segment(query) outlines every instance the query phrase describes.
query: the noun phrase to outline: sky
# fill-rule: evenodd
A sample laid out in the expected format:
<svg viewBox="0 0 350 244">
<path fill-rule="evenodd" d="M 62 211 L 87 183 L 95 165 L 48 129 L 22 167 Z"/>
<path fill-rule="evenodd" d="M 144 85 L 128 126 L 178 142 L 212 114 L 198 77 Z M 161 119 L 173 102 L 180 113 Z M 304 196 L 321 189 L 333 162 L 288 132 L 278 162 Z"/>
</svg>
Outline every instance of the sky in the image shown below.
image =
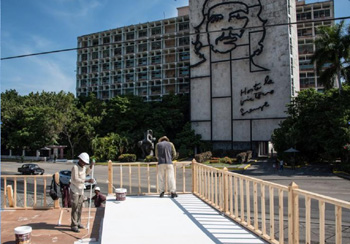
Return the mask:
<svg viewBox="0 0 350 244">
<path fill-rule="evenodd" d="M 187 6 L 190 0 L 1 0 L 1 58 L 27 54 L 72 48 L 77 48 L 77 37 L 88 34 L 130 25 L 148 22 L 177 16 L 177 7 Z M 6 60 L 1 60 L 1 92 L 14 89 L 21 95 L 26 95 L 32 92 L 60 92 L 61 90 L 75 94 L 76 82 L 76 62 L 77 56 L 76 51 L 65 52 Z M 350 16 L 350 0 L 335 0 L 335 17 L 341 17 Z M 307 4 L 318 0 L 306 0 Z"/>
</svg>

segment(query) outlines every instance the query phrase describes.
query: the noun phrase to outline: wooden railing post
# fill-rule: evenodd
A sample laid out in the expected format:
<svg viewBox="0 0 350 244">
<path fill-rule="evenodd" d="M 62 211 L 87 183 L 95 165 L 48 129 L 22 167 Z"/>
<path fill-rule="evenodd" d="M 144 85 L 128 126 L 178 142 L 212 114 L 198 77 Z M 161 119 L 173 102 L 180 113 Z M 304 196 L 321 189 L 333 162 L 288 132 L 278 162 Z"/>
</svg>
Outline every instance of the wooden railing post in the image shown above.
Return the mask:
<svg viewBox="0 0 350 244">
<path fill-rule="evenodd" d="M 110 159 L 108 162 L 108 194 L 113 194 L 113 169 L 112 162 Z"/>
<path fill-rule="evenodd" d="M 193 158 L 191 166 L 192 172 L 192 193 L 195 193 L 196 189 L 195 184 L 196 186 L 196 179 L 195 164 L 196 160 L 194 159 Z"/>
<path fill-rule="evenodd" d="M 13 198 L 13 190 L 11 185 L 9 185 L 5 188 L 8 188 L 6 189 L 7 191 L 7 195 L 8 199 L 9 207 L 15 207 L 14 201 Z M 6 199 L 4 199 L 4 202 L 6 202 Z"/>
<path fill-rule="evenodd" d="M 59 198 L 56 200 L 54 200 L 54 207 L 55 209 L 59 209 L 60 207 L 59 202 Z M 57 172 L 56 171 L 55 175 L 54 179 L 55 177 L 55 182 L 58 186 L 60 182 L 59 181 L 59 173 Z"/>
<path fill-rule="evenodd" d="M 223 174 L 223 179 L 224 177 L 223 181 L 224 187 L 223 185 L 224 202 L 224 213 L 228 213 L 229 211 L 229 197 L 228 188 L 229 190 L 228 181 L 228 170 L 225 166 L 223 170 L 224 171 Z"/>
<path fill-rule="evenodd" d="M 6 191 L 7 187 L 7 179 L 8 178 L 4 177 L 4 187 L 3 185 L 4 189 L 3 194 L 3 200 L 4 198 L 3 203 L 3 209 L 5 209 L 7 205 L 6 203 L 7 195 L 6 193 L 7 189 Z"/>
<path fill-rule="evenodd" d="M 297 184 L 293 182 L 289 185 L 288 190 L 288 243 L 291 244 L 298 244 L 299 242 L 299 212 L 298 199 L 298 195 L 294 193 L 294 190 L 299 188 Z"/>
</svg>

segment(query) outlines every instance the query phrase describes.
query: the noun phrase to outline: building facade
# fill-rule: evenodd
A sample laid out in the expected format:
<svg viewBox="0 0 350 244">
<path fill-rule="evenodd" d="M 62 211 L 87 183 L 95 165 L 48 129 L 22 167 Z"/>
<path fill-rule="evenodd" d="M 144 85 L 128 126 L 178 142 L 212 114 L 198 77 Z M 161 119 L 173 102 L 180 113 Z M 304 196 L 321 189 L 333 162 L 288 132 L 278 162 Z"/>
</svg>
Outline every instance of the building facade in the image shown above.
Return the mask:
<svg viewBox="0 0 350 244">
<path fill-rule="evenodd" d="M 131 94 L 142 97 L 146 101 L 157 101 L 167 94 L 191 94 L 191 118 L 192 128 L 205 140 L 213 142 L 218 148 L 233 149 L 252 149 L 262 155 L 266 154 L 270 151 L 269 144 L 272 132 L 285 117 L 286 104 L 291 102 L 298 90 L 313 87 L 320 91 L 324 88 L 316 81 L 318 76 L 315 65 L 310 63 L 310 59 L 315 49 L 314 41 L 317 35 L 317 27 L 321 25 L 334 25 L 334 1 L 326 1 L 308 4 L 304 1 L 290 0 L 240 0 L 236 1 L 214 0 L 189 0 L 190 6 L 178 8 L 178 17 L 123 27 L 78 37 L 77 78 L 77 96 L 86 96 L 93 92 L 100 99 L 107 100 L 119 95 Z M 220 26 L 225 14 L 231 14 L 227 22 Z M 231 29 L 230 35 L 226 37 L 222 28 Z M 222 11 L 210 19 L 209 14 L 214 11 Z"/>
<path fill-rule="evenodd" d="M 323 86 L 318 81 L 318 75 L 315 64 L 311 63 L 311 57 L 315 50 L 315 46 L 314 42 L 317 35 L 317 27 L 322 26 L 329 26 L 334 25 L 334 20 L 331 20 L 335 17 L 334 14 L 334 4 L 333 0 L 329 1 L 325 1 L 307 4 L 305 1 L 297 1 L 297 21 L 300 22 L 298 25 L 299 62 L 300 72 L 300 89 L 314 88 L 319 91 L 323 91 Z M 336 82 L 334 86 L 339 86 Z"/>
<path fill-rule="evenodd" d="M 131 94 L 143 97 L 144 101 L 149 101 L 160 100 L 162 96 L 172 93 L 177 94 L 189 93 L 189 63 L 190 59 L 189 48 L 189 23 L 188 8 L 178 8 L 178 17 L 140 24 L 123 27 L 78 37 L 77 72 L 76 96 L 88 96 L 89 93 L 94 93 L 98 99 L 108 100 L 118 95 L 124 95 Z"/>
<path fill-rule="evenodd" d="M 78 37 L 77 77 L 76 92 L 77 96 L 86 96 L 90 93 L 95 93 L 99 99 L 110 99 L 117 95 L 132 94 L 143 97 L 145 101 L 159 100 L 162 96 L 170 93 L 181 94 L 189 92 L 189 62 L 190 58 L 189 51 L 190 47 L 189 38 L 189 7 L 178 8 L 178 17 L 136 25 L 128 26 Z M 296 4 L 296 19 L 300 22 L 297 26 L 298 30 L 300 89 L 313 88 L 323 92 L 323 86 L 318 83 L 318 76 L 315 64 L 311 64 L 310 59 L 315 50 L 314 41 L 317 35 L 316 28 L 321 25 L 334 25 L 334 0 L 311 3 L 307 3 L 303 0 L 298 0 Z"/>
<path fill-rule="evenodd" d="M 191 33 L 197 33 L 191 36 L 191 118 L 192 128 L 206 140 L 213 142 L 214 149 L 252 150 L 264 155 L 268 154 L 268 144 L 274 129 L 278 128 L 280 122 L 286 118 L 286 105 L 290 103 L 299 89 L 298 49 L 296 25 L 287 25 L 296 22 L 295 0 L 279 0 L 275 1 L 265 0 L 245 0 L 235 1 L 209 0 L 190 0 L 190 11 Z"/>
</svg>

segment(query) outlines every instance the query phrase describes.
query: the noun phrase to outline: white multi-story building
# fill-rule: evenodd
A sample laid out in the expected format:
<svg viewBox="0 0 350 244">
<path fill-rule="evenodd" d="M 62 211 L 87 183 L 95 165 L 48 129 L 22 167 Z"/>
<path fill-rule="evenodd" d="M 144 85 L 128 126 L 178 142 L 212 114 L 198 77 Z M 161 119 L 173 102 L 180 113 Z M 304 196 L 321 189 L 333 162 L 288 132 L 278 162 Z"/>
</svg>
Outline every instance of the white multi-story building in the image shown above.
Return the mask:
<svg viewBox="0 0 350 244">
<path fill-rule="evenodd" d="M 317 27 L 324 25 L 325 26 L 329 26 L 334 25 L 334 20 L 332 20 L 334 17 L 334 4 L 333 0 L 325 1 L 307 4 L 305 1 L 297 1 L 297 21 L 300 22 L 297 27 L 298 29 L 299 58 L 300 78 L 300 89 L 314 88 L 319 91 L 323 91 L 323 86 L 318 83 L 318 79 L 319 75 L 317 74 L 316 65 L 310 62 L 312 56 L 315 50 L 315 46 L 314 42 L 317 36 Z"/>
<path fill-rule="evenodd" d="M 189 93 L 189 62 L 190 58 L 189 27 L 189 7 L 178 8 L 178 17 L 123 27 L 78 37 L 77 80 L 76 92 L 78 96 L 86 96 L 90 93 L 95 93 L 99 99 L 110 99 L 117 95 L 131 94 L 143 97 L 145 101 L 159 100 L 164 95 L 172 93 L 177 94 Z M 318 82 L 318 76 L 315 64 L 310 64 L 310 59 L 315 50 L 314 41 L 317 35 L 317 27 L 321 25 L 334 25 L 334 4 L 333 0 L 312 3 L 308 3 L 303 0 L 299 0 L 296 4 L 298 27 L 300 89 L 314 88 L 322 92 L 323 88 Z"/>
<path fill-rule="evenodd" d="M 189 22 L 188 7 L 178 8 L 178 17 L 140 24 L 127 26 L 82 36 L 78 37 L 77 76 L 76 92 L 78 96 L 86 96 L 90 93 L 95 93 L 97 98 L 107 100 L 119 95 L 131 94 L 143 97 L 145 101 L 149 101 L 160 100 L 162 96 L 172 93 L 177 94 L 189 93 L 189 62 L 190 58 L 189 49 Z"/>
</svg>

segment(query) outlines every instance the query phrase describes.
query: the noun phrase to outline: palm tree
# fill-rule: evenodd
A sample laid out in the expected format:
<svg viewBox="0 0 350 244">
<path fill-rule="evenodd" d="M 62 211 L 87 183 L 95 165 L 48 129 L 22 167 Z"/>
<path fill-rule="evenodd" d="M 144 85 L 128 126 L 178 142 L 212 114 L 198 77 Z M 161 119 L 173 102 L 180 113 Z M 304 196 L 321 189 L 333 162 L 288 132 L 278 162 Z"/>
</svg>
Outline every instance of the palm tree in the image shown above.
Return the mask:
<svg viewBox="0 0 350 244">
<path fill-rule="evenodd" d="M 325 89 L 329 89 L 333 87 L 335 80 L 337 80 L 339 87 L 339 94 L 342 90 L 342 79 L 348 80 L 349 76 L 350 50 L 350 26 L 347 28 L 345 28 L 344 21 L 339 22 L 341 23 L 331 26 L 322 26 L 318 28 L 318 35 L 315 41 L 316 49 L 314 54 L 311 59 L 311 63 L 316 62 L 317 71 L 320 75 L 319 81 L 322 83 Z"/>
</svg>

